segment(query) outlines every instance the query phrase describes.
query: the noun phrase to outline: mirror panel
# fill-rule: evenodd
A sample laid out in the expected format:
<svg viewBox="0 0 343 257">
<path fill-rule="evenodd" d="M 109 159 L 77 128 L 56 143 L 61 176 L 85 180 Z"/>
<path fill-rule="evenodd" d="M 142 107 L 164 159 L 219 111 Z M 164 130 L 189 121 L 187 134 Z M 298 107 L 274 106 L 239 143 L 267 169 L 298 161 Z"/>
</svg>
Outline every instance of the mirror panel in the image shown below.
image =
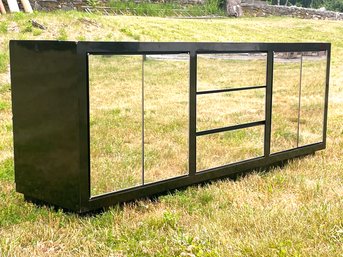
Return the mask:
<svg viewBox="0 0 343 257">
<path fill-rule="evenodd" d="M 256 89 L 240 91 L 226 92 L 198 95 L 197 96 L 197 131 L 219 128 L 224 127 L 258 121 L 265 120 L 265 88 L 260 89 Z"/>
<path fill-rule="evenodd" d="M 266 75 L 267 53 L 219 53 L 217 54 L 197 54 L 197 92 L 201 91 L 221 89 L 236 88 L 254 86 L 266 86 Z"/>
<path fill-rule="evenodd" d="M 141 185 L 142 181 L 142 82 L 142 56 L 114 55 L 89 55 L 89 95 L 90 129 L 90 162 L 91 166 L 90 173 L 91 196 L 93 196 Z"/>
<path fill-rule="evenodd" d="M 264 125 L 236 130 L 201 136 L 197 137 L 197 171 L 200 171 L 212 168 L 257 157 L 263 156 L 264 138 Z"/>
<path fill-rule="evenodd" d="M 274 53 L 274 64 L 273 87 L 272 119 L 271 142 L 271 152 L 273 153 L 295 148 L 297 145 L 298 121 L 299 103 L 299 90 L 300 80 L 301 58 L 301 52 L 281 52 L 279 53 Z"/>
<path fill-rule="evenodd" d="M 327 63 L 325 50 L 320 52 L 303 52 L 302 63 L 302 72 L 301 95 L 299 137 L 299 146 L 322 142 L 323 140 L 323 127 L 324 109 L 325 97 L 326 75 L 326 67 Z"/>
<path fill-rule="evenodd" d="M 188 104 L 189 100 L 189 54 L 166 54 L 164 55 L 147 55 L 144 60 L 144 184 L 148 183 L 188 174 L 188 116 L 189 108 Z"/>
</svg>

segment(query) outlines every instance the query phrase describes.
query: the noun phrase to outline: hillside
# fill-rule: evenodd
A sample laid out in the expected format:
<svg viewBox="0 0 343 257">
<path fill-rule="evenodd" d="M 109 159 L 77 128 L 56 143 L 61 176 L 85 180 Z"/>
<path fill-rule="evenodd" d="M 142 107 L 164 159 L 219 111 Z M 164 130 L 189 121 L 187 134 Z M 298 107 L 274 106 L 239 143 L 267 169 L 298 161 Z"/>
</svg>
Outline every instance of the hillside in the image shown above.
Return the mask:
<svg viewBox="0 0 343 257">
<path fill-rule="evenodd" d="M 217 19 L 180 19 L 128 16 L 100 16 L 74 12 L 56 12 L 27 15 L 22 13 L 0 16 L 0 256 L 189 256 L 341 256 L 343 249 L 343 105 L 343 22 L 333 21 L 305 20 L 275 17 L 267 18 Z M 24 201 L 23 196 L 15 192 L 13 165 L 12 135 L 8 44 L 10 39 L 38 39 L 124 41 L 190 41 L 237 42 L 312 42 L 323 41 L 332 43 L 332 52 L 327 149 L 314 155 L 292 161 L 282 168 L 276 168 L 266 172 L 255 172 L 236 180 L 222 180 L 199 186 L 195 186 L 151 200 L 140 200 L 133 203 L 113 207 L 104 213 L 93 216 L 79 216 L 47 207 L 38 207 Z M 45 31 L 32 26 L 32 19 L 45 26 Z"/>
</svg>

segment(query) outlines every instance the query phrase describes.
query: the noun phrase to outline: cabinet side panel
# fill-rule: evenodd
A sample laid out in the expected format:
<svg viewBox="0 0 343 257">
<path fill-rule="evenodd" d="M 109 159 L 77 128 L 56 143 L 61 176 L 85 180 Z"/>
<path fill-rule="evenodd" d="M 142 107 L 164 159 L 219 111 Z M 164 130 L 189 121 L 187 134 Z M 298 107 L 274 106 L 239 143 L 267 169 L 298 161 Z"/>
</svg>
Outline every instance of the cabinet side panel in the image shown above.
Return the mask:
<svg viewBox="0 0 343 257">
<path fill-rule="evenodd" d="M 13 118 L 15 173 L 16 190 L 31 199 L 41 201 L 72 210 L 79 210 L 79 160 L 78 101 L 77 86 L 82 75 L 79 70 L 76 52 L 76 43 L 70 42 L 26 41 L 11 41 L 10 46 L 11 78 Z"/>
</svg>

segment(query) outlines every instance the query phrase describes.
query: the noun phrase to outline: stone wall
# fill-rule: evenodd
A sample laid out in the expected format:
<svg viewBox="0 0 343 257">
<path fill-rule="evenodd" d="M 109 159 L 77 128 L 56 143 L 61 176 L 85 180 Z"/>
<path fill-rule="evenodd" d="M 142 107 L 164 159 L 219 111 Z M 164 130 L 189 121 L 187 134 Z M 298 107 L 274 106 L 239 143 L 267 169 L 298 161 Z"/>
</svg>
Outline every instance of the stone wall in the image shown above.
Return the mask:
<svg viewBox="0 0 343 257">
<path fill-rule="evenodd" d="M 259 17 L 272 16 L 270 15 L 277 16 L 287 16 L 300 18 L 307 19 L 318 19 L 339 20 L 343 20 L 343 13 L 322 10 L 316 9 L 305 8 L 292 6 L 291 7 L 285 6 L 268 5 L 260 4 L 252 4 L 242 3 L 242 7 L 244 15 Z"/>
<path fill-rule="evenodd" d="M 31 5 L 34 10 L 40 10 L 47 11 L 59 9 L 66 10 L 70 10 L 81 9 L 81 6 L 86 5 L 87 5 L 86 0 L 30 0 Z"/>
<path fill-rule="evenodd" d="M 38 10 L 42 10 L 46 11 L 59 9 L 66 10 L 70 10 L 74 9 L 81 10 L 81 6 L 86 6 L 87 4 L 87 0 L 29 0 L 31 3 L 33 9 Z M 151 0 L 151 2 L 157 2 L 161 3 L 172 2 L 176 2 L 182 4 L 204 4 L 206 0 Z M 100 4 L 103 3 L 108 2 L 105 0 L 98 0 Z M 135 0 L 136 2 L 140 2 L 140 0 Z"/>
</svg>

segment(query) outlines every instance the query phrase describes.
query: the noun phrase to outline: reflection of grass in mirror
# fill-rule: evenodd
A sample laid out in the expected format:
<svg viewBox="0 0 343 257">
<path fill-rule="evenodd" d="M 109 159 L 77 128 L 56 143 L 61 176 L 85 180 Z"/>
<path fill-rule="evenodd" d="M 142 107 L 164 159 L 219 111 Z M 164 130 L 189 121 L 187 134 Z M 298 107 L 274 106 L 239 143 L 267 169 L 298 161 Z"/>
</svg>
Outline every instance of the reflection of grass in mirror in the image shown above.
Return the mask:
<svg viewBox="0 0 343 257">
<path fill-rule="evenodd" d="M 238 91 L 227 93 L 220 93 L 201 95 L 197 97 L 197 131 L 216 128 L 263 120 L 265 119 L 265 88 L 262 89 L 257 89 L 245 91 Z M 240 79 L 236 77 L 236 81 L 239 83 Z"/>
<path fill-rule="evenodd" d="M 300 75 L 300 58 L 293 59 L 277 58 L 274 62 L 273 91 L 272 120 L 271 150 L 271 151 L 276 152 L 296 147 L 297 141 L 297 134 L 298 102 Z"/>
<path fill-rule="evenodd" d="M 326 77 L 326 60 L 325 56 L 321 58 L 310 58 L 305 56 L 303 59 L 302 88 L 301 95 L 301 107 L 300 118 L 305 121 L 300 124 L 300 137 L 299 141 L 300 145 L 304 145 L 323 141 L 322 140 L 323 124 L 324 102 L 325 91 Z"/>
<path fill-rule="evenodd" d="M 142 155 L 141 136 L 142 131 L 141 122 L 142 100 L 141 90 L 142 56 L 128 57 L 116 56 L 110 57 L 92 56 L 90 67 L 90 90 L 91 122 L 91 156 L 92 162 L 91 183 L 92 195 L 134 186 L 142 183 L 141 169 Z M 181 175 L 187 173 L 188 150 L 188 63 L 184 61 L 155 60 L 148 57 L 144 64 L 144 94 L 145 104 L 144 108 L 145 124 L 145 183 L 163 179 L 173 176 Z M 105 145 L 112 145 L 110 152 L 106 151 Z M 125 155 L 135 155 L 132 160 L 125 158 Z M 111 161 L 105 166 L 101 164 L 105 159 Z M 97 119 L 101 119 L 99 123 L 93 121 Z M 121 182 L 128 178 L 126 184 Z M 112 148 L 116 148 L 114 153 Z M 101 171 L 105 168 L 106 172 Z"/>
<path fill-rule="evenodd" d="M 141 116 L 140 118 L 141 106 L 140 102 L 141 96 L 141 57 L 136 56 L 132 57 L 104 56 L 90 56 L 90 117 L 91 123 L 90 132 L 91 144 L 90 148 L 91 152 L 91 191 L 92 195 L 108 192 L 139 185 L 141 181 L 141 155 L 142 153 L 140 135 L 141 137 Z"/>
<path fill-rule="evenodd" d="M 215 167 L 231 163 L 256 157 L 263 155 L 263 139 L 264 127 L 261 126 L 226 132 L 203 136 L 197 138 L 197 171 Z"/>
<path fill-rule="evenodd" d="M 189 68 L 188 55 L 166 55 L 164 56 L 148 56 L 144 64 L 144 107 L 146 113 L 144 117 L 145 125 L 144 134 L 144 145 L 145 155 L 144 166 L 145 183 L 153 182 L 177 176 L 183 175 L 188 173 L 188 94 L 189 88 L 188 84 L 189 80 L 188 69 Z M 154 155 L 150 155 L 156 151 L 159 156 Z"/>
<path fill-rule="evenodd" d="M 296 147 L 297 141 L 298 112 L 299 108 L 298 103 L 300 76 L 300 58 L 291 60 L 287 59 L 277 59 L 274 65 L 274 71 L 273 118 L 272 149 L 275 151 L 285 150 L 291 147 Z M 316 58 L 304 56 L 302 64 L 301 85 L 301 103 L 300 112 L 299 145 L 315 143 L 322 141 L 325 82 L 326 58 Z"/>
<path fill-rule="evenodd" d="M 91 75 L 90 79 L 91 111 L 92 195 L 142 184 L 141 171 L 142 154 L 141 137 L 142 129 L 141 124 L 141 102 L 142 56 L 92 56 L 90 65 Z M 145 135 L 145 183 L 152 182 L 188 173 L 188 62 L 183 59 L 159 59 L 148 56 L 144 63 Z M 273 107 L 273 131 L 272 138 L 274 151 L 295 147 L 297 138 L 298 98 L 300 71 L 300 60 L 277 59 L 275 63 Z M 197 122 L 198 131 L 254 121 L 264 120 L 265 89 L 205 95 L 197 96 L 198 117 Z M 246 129 L 209 136 L 204 136 L 198 140 L 198 170 L 259 156 L 263 155 L 263 126 L 256 128 Z M 216 58 L 200 58 L 201 62 L 198 73 L 200 85 L 204 80 L 209 89 L 242 85 L 258 85 L 265 80 L 265 60 L 223 60 Z M 319 141 L 322 121 L 323 70 L 325 63 L 316 61 L 311 62 L 303 59 L 303 80 L 300 142 Z M 243 74 L 237 74 L 237 66 Z"/>
<path fill-rule="evenodd" d="M 225 56 L 233 59 L 219 59 L 217 55 L 198 55 L 197 61 L 198 69 L 198 91 L 205 90 L 223 89 L 228 88 L 248 86 L 262 86 L 266 84 L 266 55 L 262 54 L 263 55 L 255 57 L 250 57 L 245 61 L 246 55 L 225 55 Z"/>
</svg>

